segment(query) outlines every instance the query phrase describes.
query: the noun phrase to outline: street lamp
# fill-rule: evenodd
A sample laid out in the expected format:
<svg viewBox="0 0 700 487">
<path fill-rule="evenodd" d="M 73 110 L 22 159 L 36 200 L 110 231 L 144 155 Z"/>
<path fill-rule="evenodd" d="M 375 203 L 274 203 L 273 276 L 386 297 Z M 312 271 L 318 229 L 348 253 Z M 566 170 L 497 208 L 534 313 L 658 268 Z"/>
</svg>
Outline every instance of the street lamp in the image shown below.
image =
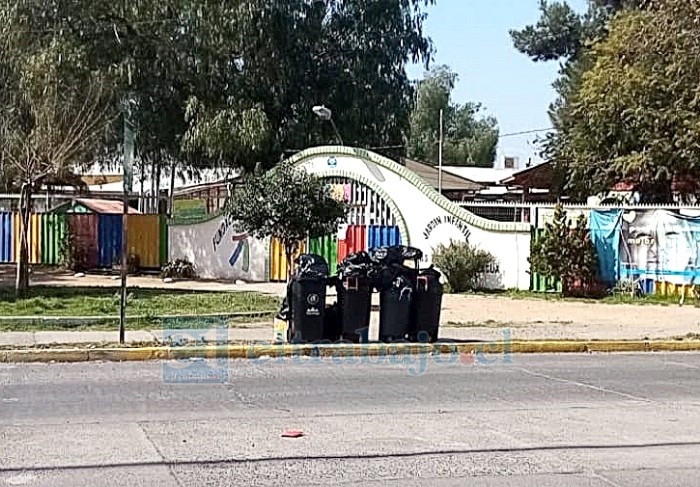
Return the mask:
<svg viewBox="0 0 700 487">
<path fill-rule="evenodd" d="M 336 136 L 341 146 L 344 144 L 337 128 L 333 120 L 332 115 L 332 111 L 323 105 L 319 106 L 313 106 L 312 110 L 314 114 L 324 121 L 330 121 Z"/>
</svg>

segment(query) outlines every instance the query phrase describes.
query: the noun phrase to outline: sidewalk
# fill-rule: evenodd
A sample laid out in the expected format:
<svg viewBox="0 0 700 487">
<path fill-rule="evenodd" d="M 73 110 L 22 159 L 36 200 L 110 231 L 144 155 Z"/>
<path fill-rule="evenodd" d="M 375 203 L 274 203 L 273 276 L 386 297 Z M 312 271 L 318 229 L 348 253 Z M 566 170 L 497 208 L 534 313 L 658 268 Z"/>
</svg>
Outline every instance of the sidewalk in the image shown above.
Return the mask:
<svg viewBox="0 0 700 487">
<path fill-rule="evenodd" d="M 513 299 L 503 296 L 463 295 L 445 295 L 443 299 L 441 338 L 457 340 L 502 340 L 506 328 L 512 340 L 628 340 L 665 339 L 695 334 L 700 335 L 700 309 L 693 306 L 628 305 L 537 299 Z M 118 332 L 43 331 L 39 332 L 0 332 L 0 346 L 76 343 L 117 342 Z M 129 285 L 147 288 L 163 288 L 224 291 L 255 291 L 282 296 L 285 289 L 284 283 L 237 284 L 221 282 L 186 281 L 166 283 L 155 277 L 129 277 Z M 63 286 L 118 286 L 118 282 L 108 276 L 90 275 L 80 278 L 60 272 L 36 273 L 31 280 L 36 284 Z M 272 323 L 266 326 L 254 325 L 236 327 L 229 330 L 229 341 L 250 341 L 269 340 L 273 337 Z M 127 331 L 127 340 L 134 342 L 152 342 L 162 336 L 162 330 Z M 369 337 L 375 339 L 378 333 L 378 313 L 374 312 Z M 374 303 L 378 305 L 378 297 L 375 292 Z"/>
<path fill-rule="evenodd" d="M 569 321 L 528 322 L 528 309 L 540 316 L 541 309 L 552 303 L 485 298 L 474 301 L 468 308 L 472 311 L 464 316 L 474 321 L 457 326 L 446 325 L 458 312 L 454 303 L 446 305 L 439 338 L 458 341 L 501 341 L 505 339 L 520 340 L 622 340 L 669 339 L 693 333 L 700 335 L 700 312 L 694 308 L 677 309 L 666 307 L 656 310 L 649 306 L 638 307 L 640 322 L 610 322 L 610 316 L 596 317 L 591 313 L 590 323 L 576 323 Z M 0 332 L 0 346 L 35 346 L 57 344 L 113 343 L 118 341 L 118 331 L 39 331 L 35 332 Z M 235 342 L 270 341 L 273 337 L 273 325 L 256 325 L 239 325 L 229 328 L 228 341 Z M 126 331 L 126 339 L 128 343 L 161 342 L 163 335 L 163 329 L 138 331 Z M 685 312 L 693 312 L 692 323 L 667 319 L 662 322 L 654 322 L 653 318 L 664 311 Z M 370 340 L 376 340 L 378 336 L 378 313 L 373 312 L 370 328 Z M 518 315 L 503 316 L 503 308 L 506 303 L 520 305 L 521 311 Z M 510 322 L 503 322 L 483 320 L 484 315 L 511 318 Z M 611 312 L 622 305 L 606 305 Z M 582 304 L 593 311 L 594 304 Z"/>
</svg>

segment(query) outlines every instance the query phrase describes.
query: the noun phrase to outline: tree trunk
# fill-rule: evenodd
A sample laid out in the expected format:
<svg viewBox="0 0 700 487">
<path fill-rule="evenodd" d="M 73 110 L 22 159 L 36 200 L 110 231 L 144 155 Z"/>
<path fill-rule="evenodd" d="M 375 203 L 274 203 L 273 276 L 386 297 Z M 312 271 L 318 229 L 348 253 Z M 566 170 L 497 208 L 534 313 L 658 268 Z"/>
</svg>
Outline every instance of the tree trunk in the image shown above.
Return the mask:
<svg viewBox="0 0 700 487">
<path fill-rule="evenodd" d="M 20 212 L 20 244 L 16 275 L 16 297 L 21 298 L 25 296 L 29 286 L 29 229 L 32 197 L 32 187 L 31 182 L 25 182 L 22 186 L 20 194 L 19 210 Z"/>
<path fill-rule="evenodd" d="M 286 271 L 286 277 L 287 277 L 286 281 L 288 284 L 291 280 L 293 267 L 293 262 L 292 262 L 294 255 L 296 251 L 296 243 L 289 243 L 285 242 L 284 244 L 286 260 L 287 266 Z"/>
<path fill-rule="evenodd" d="M 154 213 L 161 214 L 160 201 L 160 188 L 161 168 L 160 160 L 156 166 L 155 189 L 154 194 L 156 198 L 155 203 L 155 207 L 156 209 Z"/>
<path fill-rule="evenodd" d="M 174 214 L 174 194 L 175 184 L 177 165 L 177 161 L 174 159 L 171 165 L 170 182 L 169 206 L 169 210 L 168 212 L 170 217 L 172 218 Z"/>
</svg>

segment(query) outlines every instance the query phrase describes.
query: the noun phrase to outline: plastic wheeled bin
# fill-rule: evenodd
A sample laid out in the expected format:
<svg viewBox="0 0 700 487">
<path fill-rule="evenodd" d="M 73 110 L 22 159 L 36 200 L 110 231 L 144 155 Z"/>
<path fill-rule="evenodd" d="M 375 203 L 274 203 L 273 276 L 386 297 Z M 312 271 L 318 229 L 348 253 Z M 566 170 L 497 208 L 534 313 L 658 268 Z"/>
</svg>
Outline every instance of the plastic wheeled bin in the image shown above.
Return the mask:
<svg viewBox="0 0 700 487">
<path fill-rule="evenodd" d="M 349 255 L 339 264 L 337 282 L 338 300 L 343 339 L 357 343 L 362 341 L 362 337 L 366 337 L 370 322 L 372 300 L 374 263 L 366 252 L 361 251 Z"/>
<path fill-rule="evenodd" d="M 338 290 L 338 300 L 340 308 L 340 319 L 342 326 L 342 338 L 354 342 L 360 342 L 362 337 L 368 334 L 363 332 L 368 328 L 370 324 L 372 300 L 372 283 L 369 277 L 365 276 L 348 276 L 343 279 L 340 284 Z"/>
<path fill-rule="evenodd" d="M 438 337 L 442 303 L 443 289 L 440 272 L 431 267 L 430 268 L 419 271 L 415 292 L 413 295 L 414 300 L 413 305 L 412 323 L 410 337 L 411 341 L 429 342 L 434 343 Z"/>
<path fill-rule="evenodd" d="M 297 266 L 296 271 L 288 287 L 288 297 L 290 321 L 289 325 L 289 341 L 295 343 L 320 341 L 324 339 L 324 323 L 326 304 L 326 291 L 328 280 L 328 265 L 323 257 L 313 254 L 302 254 L 294 261 Z"/>
<path fill-rule="evenodd" d="M 412 314 L 412 308 L 414 289 L 413 282 L 409 273 L 405 271 L 396 275 L 395 276 L 388 287 L 383 287 L 380 291 L 379 334 L 380 341 L 387 342 L 405 339 L 410 330 Z"/>
</svg>

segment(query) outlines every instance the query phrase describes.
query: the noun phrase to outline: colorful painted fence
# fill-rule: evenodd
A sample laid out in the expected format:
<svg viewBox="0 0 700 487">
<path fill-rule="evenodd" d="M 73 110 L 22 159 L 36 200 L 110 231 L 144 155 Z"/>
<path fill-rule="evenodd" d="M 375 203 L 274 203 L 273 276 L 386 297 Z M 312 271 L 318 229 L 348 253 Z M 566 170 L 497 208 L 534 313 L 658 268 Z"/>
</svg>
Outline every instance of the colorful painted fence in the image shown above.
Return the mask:
<svg viewBox="0 0 700 487">
<path fill-rule="evenodd" d="M 312 239 L 309 240 L 309 252 L 315 254 L 322 256 L 329 264 L 330 272 L 333 276 L 336 273 L 338 260 L 338 240 L 337 235 L 329 235 L 324 237 Z"/>
<path fill-rule="evenodd" d="M 269 280 L 275 282 L 283 282 L 287 280 L 287 261 L 284 246 L 277 238 L 272 238 L 270 244 L 270 265 Z M 294 257 L 295 258 L 300 254 L 305 252 L 306 246 L 303 242 L 301 247 Z"/>
<path fill-rule="evenodd" d="M 75 247 L 76 252 L 86 268 L 110 268 L 121 260 L 122 238 L 122 216 L 79 213 L 63 214 L 47 213 L 31 215 L 28 230 L 29 256 L 31 264 L 56 265 L 61 263 L 63 249 L 70 239 Z M 167 228 L 164 218 L 158 215 L 148 215 L 134 214 L 127 217 L 127 228 L 129 235 L 128 250 L 131 255 L 137 256 L 141 269 L 157 269 L 167 258 Z M 0 213 L 0 263 L 15 263 L 19 258 L 22 224 L 19 214 Z"/>
<path fill-rule="evenodd" d="M 4 212 L 0 212 L 0 263 L 9 263 L 13 261 L 13 234 L 12 230 L 13 226 L 13 218 L 11 213 Z"/>
<path fill-rule="evenodd" d="M 362 225 L 349 225 L 343 227 L 335 234 L 309 240 L 307 245 L 299 253 L 305 252 L 307 247 L 309 253 L 320 255 L 329 263 L 330 273 L 335 274 L 337 270 L 337 264 L 350 254 L 361 251 L 365 251 L 384 246 L 401 245 L 401 240 L 398 226 Z M 270 281 L 286 281 L 286 259 L 283 246 L 277 239 L 272 239 L 270 247 L 270 268 L 269 277 Z"/>
</svg>

